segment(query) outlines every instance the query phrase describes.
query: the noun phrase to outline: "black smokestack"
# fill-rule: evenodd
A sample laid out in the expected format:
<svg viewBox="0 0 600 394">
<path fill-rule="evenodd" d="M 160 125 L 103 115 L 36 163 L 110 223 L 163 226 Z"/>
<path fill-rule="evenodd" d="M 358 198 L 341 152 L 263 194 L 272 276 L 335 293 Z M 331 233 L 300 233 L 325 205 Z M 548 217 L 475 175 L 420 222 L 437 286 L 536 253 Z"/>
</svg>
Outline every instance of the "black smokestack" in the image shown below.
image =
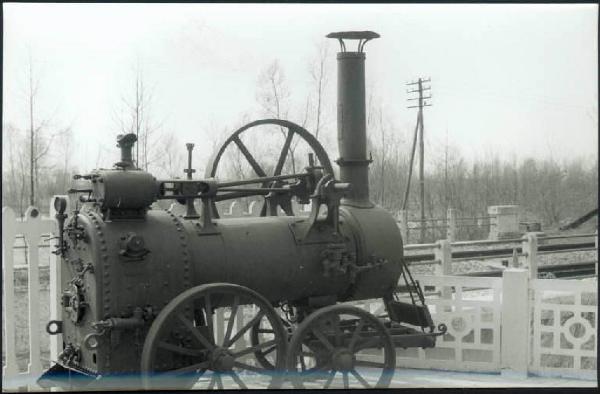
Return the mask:
<svg viewBox="0 0 600 394">
<path fill-rule="evenodd" d="M 352 183 L 352 188 L 346 198 L 342 200 L 343 204 L 361 207 L 372 207 L 369 196 L 368 167 L 371 161 L 367 157 L 366 122 L 365 89 L 365 55 L 363 51 L 365 43 L 372 39 L 380 37 L 377 33 L 369 31 L 333 32 L 326 37 L 338 39 L 341 49 L 337 56 L 338 65 L 337 88 L 338 95 L 337 110 L 338 140 L 340 158 L 336 161 L 340 168 L 340 181 Z M 358 46 L 355 52 L 347 51 L 344 40 L 358 40 Z"/>
<path fill-rule="evenodd" d="M 117 135 L 117 145 L 121 150 L 121 157 L 120 162 L 116 163 L 115 162 L 115 166 L 120 167 L 124 169 L 135 169 L 132 157 L 132 149 L 137 139 L 136 135 L 132 133 L 122 135 Z"/>
</svg>

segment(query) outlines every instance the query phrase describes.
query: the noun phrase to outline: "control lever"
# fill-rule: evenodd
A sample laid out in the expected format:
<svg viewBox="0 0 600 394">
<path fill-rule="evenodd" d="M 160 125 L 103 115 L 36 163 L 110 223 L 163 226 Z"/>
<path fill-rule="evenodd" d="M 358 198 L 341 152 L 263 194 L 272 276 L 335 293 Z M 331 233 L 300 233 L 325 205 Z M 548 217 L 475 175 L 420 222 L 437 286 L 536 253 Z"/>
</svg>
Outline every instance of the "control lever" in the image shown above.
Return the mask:
<svg viewBox="0 0 600 394">
<path fill-rule="evenodd" d="M 63 236 L 64 228 L 64 223 L 67 216 L 64 212 L 65 212 L 67 206 L 67 202 L 65 198 L 61 197 L 56 197 L 54 201 L 54 207 L 57 213 L 56 213 L 55 217 L 58 223 L 58 243 L 56 246 L 56 250 L 51 253 L 63 256 L 66 249 Z"/>
</svg>

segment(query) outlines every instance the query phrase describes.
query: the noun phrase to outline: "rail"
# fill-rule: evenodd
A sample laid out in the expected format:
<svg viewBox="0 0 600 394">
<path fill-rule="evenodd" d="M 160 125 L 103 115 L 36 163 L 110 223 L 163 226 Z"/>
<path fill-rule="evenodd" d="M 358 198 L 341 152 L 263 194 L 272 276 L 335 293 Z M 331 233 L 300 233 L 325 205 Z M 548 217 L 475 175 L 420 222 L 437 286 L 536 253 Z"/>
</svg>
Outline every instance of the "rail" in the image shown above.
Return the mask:
<svg viewBox="0 0 600 394">
<path fill-rule="evenodd" d="M 441 240 L 436 243 L 405 245 L 405 262 L 411 266 L 433 266 L 434 273 L 448 275 L 453 273 L 453 263 L 475 261 L 493 268 L 483 271 L 472 271 L 468 273 L 459 273 L 466 276 L 501 276 L 503 270 L 508 267 L 521 267 L 529 269 L 531 277 L 581 278 L 597 275 L 598 259 L 565 263 L 540 265 L 538 256 L 579 252 L 588 252 L 597 251 L 597 233 L 554 235 L 540 237 L 535 233 L 528 233 L 522 238 L 516 238 L 500 240 L 483 240 L 450 242 L 446 240 Z M 574 242 L 546 243 L 550 241 L 565 240 L 573 240 L 592 237 L 594 241 L 584 240 Z M 505 247 L 483 249 L 483 248 L 500 244 Z"/>
</svg>

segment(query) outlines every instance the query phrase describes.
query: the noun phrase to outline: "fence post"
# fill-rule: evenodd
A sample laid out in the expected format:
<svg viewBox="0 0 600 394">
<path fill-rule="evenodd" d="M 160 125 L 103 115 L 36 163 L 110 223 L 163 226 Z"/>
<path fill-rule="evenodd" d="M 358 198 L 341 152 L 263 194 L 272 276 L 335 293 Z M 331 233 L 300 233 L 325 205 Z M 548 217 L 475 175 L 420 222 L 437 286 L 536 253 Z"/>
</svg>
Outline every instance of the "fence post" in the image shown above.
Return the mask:
<svg viewBox="0 0 600 394">
<path fill-rule="evenodd" d="M 41 235 L 46 232 L 44 227 L 44 222 L 41 217 L 41 213 L 37 207 L 29 206 L 25 214 L 25 219 L 23 222 L 23 235 L 27 244 L 28 264 L 28 292 L 29 300 L 39 300 L 40 283 L 39 280 L 39 249 L 38 244 L 40 243 Z M 42 372 L 40 341 L 40 306 L 38 302 L 29 302 L 29 356 L 28 373 L 34 376 Z"/>
<path fill-rule="evenodd" d="M 452 262 L 451 247 L 451 243 L 447 240 L 438 240 L 436 243 L 436 247 L 434 250 L 434 256 L 440 263 L 434 265 L 434 276 L 440 276 L 451 275 L 452 270 L 451 267 Z M 451 287 L 447 286 L 444 286 L 439 289 L 435 289 L 441 291 L 441 298 L 446 299 L 451 299 L 452 295 Z"/>
<path fill-rule="evenodd" d="M 452 208 L 448 208 L 447 211 L 447 234 L 446 239 L 451 242 L 455 241 L 456 239 L 456 210 Z"/>
<path fill-rule="evenodd" d="M 522 249 L 525 256 L 525 266 L 529 271 L 529 275 L 530 279 L 536 279 L 538 276 L 538 261 L 537 257 L 538 243 L 538 239 L 536 233 L 527 233 L 523 236 Z"/>
<path fill-rule="evenodd" d="M 403 244 L 406 245 L 409 243 L 408 236 L 408 212 L 405 210 L 400 210 L 398 214 L 398 219 L 401 235 L 403 240 Z"/>
<path fill-rule="evenodd" d="M 530 327 L 529 304 L 529 274 L 528 270 L 515 268 L 510 268 L 503 271 L 502 284 L 502 303 L 501 326 L 501 372 L 503 376 L 526 377 L 528 372 L 529 358 Z"/>
<path fill-rule="evenodd" d="M 3 278 L 4 296 L 2 300 L 3 304 L 3 311 L 5 315 L 3 320 L 4 330 L 3 346 L 5 353 L 5 360 L 3 370 L 3 379 L 5 382 L 9 379 L 14 378 L 18 373 L 18 367 L 16 355 L 16 337 L 14 305 L 15 305 L 14 284 L 14 242 L 20 226 L 12 209 L 8 207 L 2 207 L 2 250 Z M 3 388 L 7 387 L 4 383 Z"/>
</svg>

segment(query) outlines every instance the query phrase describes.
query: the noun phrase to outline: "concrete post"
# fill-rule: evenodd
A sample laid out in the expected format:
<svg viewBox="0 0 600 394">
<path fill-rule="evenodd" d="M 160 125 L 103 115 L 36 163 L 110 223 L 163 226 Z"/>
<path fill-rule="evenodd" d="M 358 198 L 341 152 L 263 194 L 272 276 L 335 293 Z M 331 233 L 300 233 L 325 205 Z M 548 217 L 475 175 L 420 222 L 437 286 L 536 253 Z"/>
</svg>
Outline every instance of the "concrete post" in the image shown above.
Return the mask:
<svg viewBox="0 0 600 394">
<path fill-rule="evenodd" d="M 447 240 L 437 240 L 434 252 L 435 259 L 441 261 L 441 264 L 436 264 L 434 271 L 435 275 L 451 275 L 451 265 L 452 261 L 451 250 L 451 243 Z"/>
<path fill-rule="evenodd" d="M 451 208 L 447 208 L 447 232 L 446 239 L 450 242 L 452 242 L 456 240 L 456 209 Z"/>
<path fill-rule="evenodd" d="M 502 292 L 501 338 L 501 370 L 502 376 L 519 377 L 527 377 L 529 360 L 530 327 L 529 304 L 529 274 L 528 270 L 511 268 L 503 271 Z"/>
<path fill-rule="evenodd" d="M 398 214 L 398 221 L 402 238 L 403 240 L 404 245 L 407 245 L 409 243 L 408 236 L 408 211 L 404 210 L 400 210 Z"/>
<path fill-rule="evenodd" d="M 522 248 L 523 252 L 525 255 L 525 266 L 524 268 L 528 269 L 530 279 L 537 279 L 538 275 L 538 261 L 537 257 L 538 243 L 538 239 L 536 233 L 528 233 L 523 237 Z"/>
<path fill-rule="evenodd" d="M 488 213 L 490 217 L 490 228 L 489 239 L 495 240 L 502 239 L 518 238 L 521 234 L 519 230 L 518 209 L 518 205 L 501 205 L 497 206 L 492 206 L 488 207 Z"/>
<path fill-rule="evenodd" d="M 447 240 L 440 240 L 436 242 L 436 248 L 434 249 L 434 253 L 435 259 L 440 261 L 440 264 L 436 264 L 434 270 L 434 276 L 440 276 L 451 275 L 452 271 L 451 264 L 452 264 L 451 247 L 451 243 Z M 452 292 L 450 286 L 444 286 L 436 290 L 441 292 L 441 297 L 445 299 L 452 299 Z"/>
</svg>

